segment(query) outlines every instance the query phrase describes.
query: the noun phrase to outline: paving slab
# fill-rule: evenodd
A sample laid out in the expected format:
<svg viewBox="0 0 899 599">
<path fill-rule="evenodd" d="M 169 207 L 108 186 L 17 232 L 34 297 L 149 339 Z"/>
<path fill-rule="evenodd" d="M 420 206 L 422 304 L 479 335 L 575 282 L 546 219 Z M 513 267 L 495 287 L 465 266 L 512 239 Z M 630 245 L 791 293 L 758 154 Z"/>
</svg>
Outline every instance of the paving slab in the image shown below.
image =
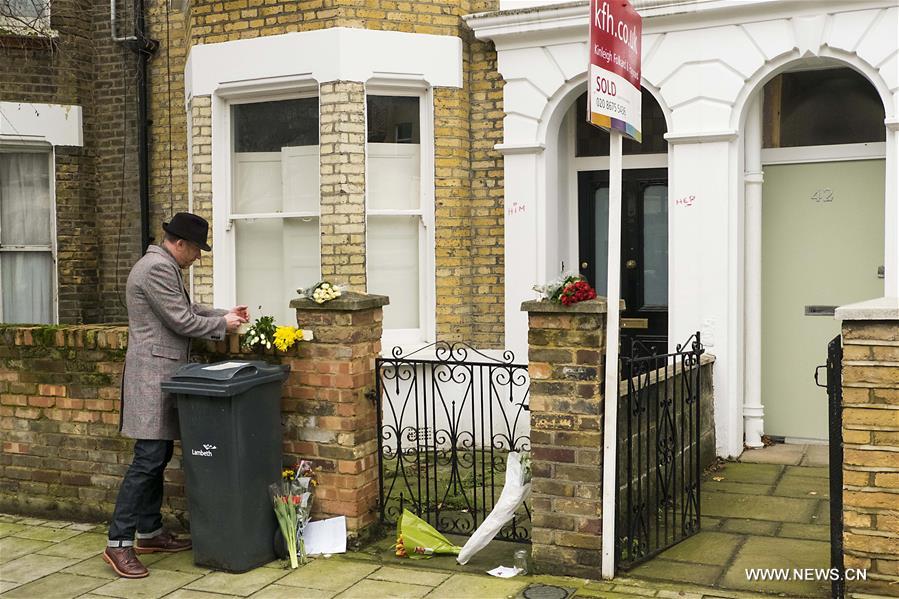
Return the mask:
<svg viewBox="0 0 899 599">
<path fill-rule="evenodd" d="M 330 599 L 335 596 L 335 592 L 318 589 L 288 586 L 274 584 L 268 586 L 256 593 L 252 595 L 250 599 Z M 378 599 L 375 597 L 371 597 L 367 599 Z"/>
<path fill-rule="evenodd" d="M 72 530 L 76 530 L 82 532 L 86 532 L 91 531 L 97 528 L 97 524 L 73 523 L 66 527 L 67 529 Z"/>
<path fill-rule="evenodd" d="M 312 588 L 337 592 L 341 592 L 378 569 L 378 565 L 361 562 L 354 562 L 347 560 L 325 559 L 316 559 L 311 562 L 291 572 L 279 580 L 280 585 Z"/>
<path fill-rule="evenodd" d="M 18 538 L 18 537 L 7 536 L 0 539 L 0 565 L 23 556 L 43 549 L 51 545 L 49 542 Z"/>
<path fill-rule="evenodd" d="M 656 558 L 629 571 L 629 575 L 667 581 L 681 581 L 696 584 L 713 585 L 722 573 L 722 567 L 700 564 L 690 564 L 674 561 Z"/>
<path fill-rule="evenodd" d="M 406 583 L 433 587 L 437 586 L 449 577 L 450 573 L 444 572 L 421 570 L 414 570 L 392 566 L 385 566 L 366 577 L 370 579 Z"/>
<path fill-rule="evenodd" d="M 780 523 L 771 521 L 757 520 L 742 518 L 725 519 L 721 529 L 723 531 L 741 534 L 747 534 L 765 536 L 774 536 L 779 528 Z"/>
<path fill-rule="evenodd" d="M 107 583 L 107 580 L 58 572 L 17 587 L 3 594 L 3 599 L 68 599 L 77 597 Z"/>
<path fill-rule="evenodd" d="M 810 522 L 818 507 L 819 500 L 802 499 L 785 497 L 761 496 L 754 497 L 740 494 L 724 493 L 710 493 L 702 492 L 702 512 L 713 516 L 735 518 L 744 518 L 782 522 Z"/>
<path fill-rule="evenodd" d="M 785 468 L 782 465 L 728 462 L 724 467 L 712 476 L 721 477 L 724 481 L 763 484 L 774 484 Z"/>
<path fill-rule="evenodd" d="M 829 468 L 824 467 L 800 466 L 796 467 L 788 466 L 785 471 L 785 476 L 796 476 L 820 478 L 827 480 L 829 479 Z"/>
<path fill-rule="evenodd" d="M 742 537 L 736 534 L 702 531 L 680 542 L 660 555 L 663 559 L 711 565 L 723 565 L 728 562 L 742 541 Z"/>
<path fill-rule="evenodd" d="M 257 568 L 244 573 L 236 574 L 221 572 L 212 572 L 185 586 L 185 588 L 191 590 L 222 593 L 246 597 L 287 575 L 288 571 L 266 568 Z"/>
<path fill-rule="evenodd" d="M 53 544 L 37 552 L 43 555 L 54 555 L 60 557 L 64 557 L 86 559 L 94 555 L 102 553 L 105 549 L 108 540 L 106 535 L 91 533 L 81 533 L 79 535 L 58 543 Z"/>
<path fill-rule="evenodd" d="M 717 492 L 738 493 L 756 496 L 763 495 L 771 495 L 775 487 L 773 484 L 763 484 L 736 482 L 724 479 L 722 481 L 708 480 L 701 482 L 701 489 L 704 491 Z"/>
<path fill-rule="evenodd" d="M 216 593 L 191 590 L 185 588 L 181 588 L 166 596 L 165 599 L 236 599 L 240 596 L 214 592 Z"/>
<path fill-rule="evenodd" d="M 158 555 L 162 557 L 152 565 L 154 570 L 170 570 L 202 575 L 212 572 L 213 570 L 195 565 L 192 551 L 183 551 L 178 553 L 168 554 L 149 554 L 152 555 Z M 142 561 L 147 556 L 141 556 Z"/>
<path fill-rule="evenodd" d="M 48 556 L 41 556 L 34 554 L 29 554 L 3 564 L 0 574 L 4 580 L 20 583 L 26 583 L 61 570 L 73 564 L 77 560 Z"/>
<path fill-rule="evenodd" d="M 434 587 L 380 580 L 364 579 L 336 596 L 336 599 L 420 599 L 432 591 Z"/>
<path fill-rule="evenodd" d="M 14 536 L 24 538 L 42 541 L 60 542 L 83 533 L 81 531 L 58 528 L 54 528 L 41 526 L 39 527 L 23 527 L 23 529 L 15 533 Z"/>
<path fill-rule="evenodd" d="M 829 445 L 810 445 L 803 460 L 802 465 L 809 466 L 827 467 L 829 464 Z"/>
<path fill-rule="evenodd" d="M 148 577 L 139 579 L 128 579 L 118 578 L 112 582 L 102 581 L 106 584 L 93 590 L 94 594 L 125 599 L 157 599 L 171 593 L 195 580 L 198 576 L 185 573 L 169 571 L 155 575 L 151 572 Z"/>
<path fill-rule="evenodd" d="M 513 597 L 530 582 L 525 578 L 502 579 L 483 575 L 461 574 L 455 574 L 442 583 L 427 595 L 427 599 L 505 599 Z"/>
<path fill-rule="evenodd" d="M 10 581 L 0 580 L 0 594 L 13 589 L 21 585 L 22 584 Z"/>
<path fill-rule="evenodd" d="M 828 480 L 814 477 L 789 475 L 785 474 L 776 486 L 773 494 L 776 496 L 783 496 L 805 498 L 810 498 L 829 499 L 829 484 Z"/>
<path fill-rule="evenodd" d="M 27 518 L 22 518 L 17 522 L 28 526 L 38 526 L 43 524 L 48 521 L 44 519 L 25 517 Z"/>
<path fill-rule="evenodd" d="M 797 580 L 765 581 L 748 580 L 746 569 L 765 568 L 793 569 L 813 568 L 828 569 L 829 565 L 830 550 L 829 543 L 816 541 L 779 538 L 749 537 L 720 581 L 722 587 L 735 589 L 756 590 L 763 589 L 770 593 L 784 593 L 788 596 L 805 596 L 822 597 L 828 595 L 830 582 Z"/>
<path fill-rule="evenodd" d="M 807 445 L 776 444 L 767 447 L 755 449 L 747 449 L 739 458 L 740 463 L 755 463 L 772 464 L 799 465 L 805 455 Z"/>
<path fill-rule="evenodd" d="M 781 528 L 777 536 L 788 538 L 828 541 L 830 540 L 830 530 L 829 525 L 825 526 L 817 524 L 784 523 Z"/>
<path fill-rule="evenodd" d="M 0 521 L 0 537 L 8 536 L 14 534 L 19 531 L 24 530 L 28 527 L 27 526 L 9 522 Z"/>
</svg>

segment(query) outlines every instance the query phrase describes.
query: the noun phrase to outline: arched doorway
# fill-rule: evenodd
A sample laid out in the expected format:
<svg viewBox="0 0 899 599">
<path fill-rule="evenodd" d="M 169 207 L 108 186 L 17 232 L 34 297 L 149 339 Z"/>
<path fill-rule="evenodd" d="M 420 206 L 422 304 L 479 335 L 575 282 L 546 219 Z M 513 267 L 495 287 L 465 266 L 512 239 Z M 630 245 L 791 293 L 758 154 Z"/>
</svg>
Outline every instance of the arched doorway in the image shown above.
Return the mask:
<svg viewBox="0 0 899 599">
<path fill-rule="evenodd" d="M 797 443 L 828 443 L 827 394 L 815 385 L 812 376 L 815 366 L 822 363 L 827 341 L 840 332 L 832 312 L 838 306 L 883 295 L 885 159 L 884 107 L 876 90 L 866 78 L 852 69 L 824 63 L 828 67 L 785 71 L 771 79 L 762 90 L 762 139 L 761 161 L 763 176 L 761 210 L 761 400 L 764 410 L 764 433 L 778 440 Z"/>
<path fill-rule="evenodd" d="M 643 144 L 625 139 L 623 145 L 621 276 L 621 294 L 627 306 L 621 315 L 623 341 L 639 339 L 648 345 L 655 345 L 662 351 L 666 349 L 668 333 L 668 180 L 667 141 L 663 138 L 668 128 L 662 107 L 645 87 L 642 91 L 642 120 Z M 570 162 L 569 176 L 577 202 L 577 267 L 571 269 L 586 277 L 601 296 L 606 294 L 608 247 L 609 134 L 586 122 L 586 92 L 574 102 L 563 124 L 569 127 L 569 154 L 575 157 Z"/>
</svg>

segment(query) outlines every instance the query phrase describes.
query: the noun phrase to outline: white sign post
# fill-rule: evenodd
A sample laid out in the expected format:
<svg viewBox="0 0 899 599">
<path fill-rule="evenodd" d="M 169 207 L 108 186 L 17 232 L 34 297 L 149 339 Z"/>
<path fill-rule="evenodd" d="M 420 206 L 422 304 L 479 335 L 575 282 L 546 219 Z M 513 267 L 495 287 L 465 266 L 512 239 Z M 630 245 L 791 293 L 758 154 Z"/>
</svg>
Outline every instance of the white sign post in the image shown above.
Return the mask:
<svg viewBox="0 0 899 599">
<path fill-rule="evenodd" d="M 588 122 L 610 131 L 610 150 L 607 288 L 607 327 L 605 361 L 603 449 L 602 576 L 607 579 L 614 578 L 615 562 L 615 519 L 617 424 L 617 407 L 619 395 L 619 364 L 621 205 L 622 133 L 638 142 L 642 141 L 641 130 L 641 96 L 640 67 L 642 20 L 627 0 L 590 0 L 590 52 L 588 90 Z"/>
</svg>

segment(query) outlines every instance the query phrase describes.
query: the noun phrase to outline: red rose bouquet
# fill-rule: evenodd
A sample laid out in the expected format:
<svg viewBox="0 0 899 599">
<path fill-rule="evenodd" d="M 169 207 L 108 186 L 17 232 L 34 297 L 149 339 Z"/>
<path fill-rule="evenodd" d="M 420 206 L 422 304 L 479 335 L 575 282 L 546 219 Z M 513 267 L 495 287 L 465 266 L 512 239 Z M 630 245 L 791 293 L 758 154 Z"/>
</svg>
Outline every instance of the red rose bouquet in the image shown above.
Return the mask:
<svg viewBox="0 0 899 599">
<path fill-rule="evenodd" d="M 562 289 L 560 296 L 560 300 L 562 304 L 567 306 L 582 301 L 596 298 L 596 292 L 589 284 L 586 280 L 581 279 L 567 283 Z"/>
</svg>

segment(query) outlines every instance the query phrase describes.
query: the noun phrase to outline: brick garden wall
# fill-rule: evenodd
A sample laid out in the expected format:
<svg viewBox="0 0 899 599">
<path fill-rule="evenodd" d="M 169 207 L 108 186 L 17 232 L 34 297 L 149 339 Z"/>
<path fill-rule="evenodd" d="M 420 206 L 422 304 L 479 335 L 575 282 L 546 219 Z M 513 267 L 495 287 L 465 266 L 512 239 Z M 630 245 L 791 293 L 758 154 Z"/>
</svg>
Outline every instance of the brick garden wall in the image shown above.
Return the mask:
<svg viewBox="0 0 899 599">
<path fill-rule="evenodd" d="M 850 568 L 864 568 L 868 570 L 869 585 L 878 590 L 893 591 L 899 583 L 899 323 L 892 321 L 844 321 L 842 330 L 844 350 L 843 367 L 843 435 L 844 449 L 843 480 L 845 567 Z M 867 588 L 860 583 L 847 583 L 848 589 Z"/>
<path fill-rule="evenodd" d="M 105 521 L 112 512 L 120 481 L 130 462 L 133 441 L 118 434 L 120 383 L 127 343 L 127 328 L 112 326 L 25 327 L 0 324 L 0 436 L 4 448 L 0 460 L 0 511 L 66 519 Z M 351 312 L 316 311 L 305 317 L 304 327 L 312 329 L 317 341 L 304 342 L 286 354 L 270 352 L 261 359 L 290 365 L 291 370 L 283 389 L 282 408 L 285 464 L 300 458 L 311 459 L 320 472 L 315 505 L 319 516 L 346 514 L 350 531 L 365 531 L 376 519 L 377 486 L 375 420 L 374 407 L 366 392 L 374 386 L 374 355 L 380 351 L 381 320 L 380 307 Z M 185 477 L 180 467 L 180 446 L 176 445 L 176 455 L 166 472 L 164 517 L 169 525 L 186 524 Z M 238 337 L 232 334 L 226 342 L 194 342 L 192 355 L 204 363 L 234 358 L 260 359 L 260 355 L 240 351 Z"/>
</svg>

